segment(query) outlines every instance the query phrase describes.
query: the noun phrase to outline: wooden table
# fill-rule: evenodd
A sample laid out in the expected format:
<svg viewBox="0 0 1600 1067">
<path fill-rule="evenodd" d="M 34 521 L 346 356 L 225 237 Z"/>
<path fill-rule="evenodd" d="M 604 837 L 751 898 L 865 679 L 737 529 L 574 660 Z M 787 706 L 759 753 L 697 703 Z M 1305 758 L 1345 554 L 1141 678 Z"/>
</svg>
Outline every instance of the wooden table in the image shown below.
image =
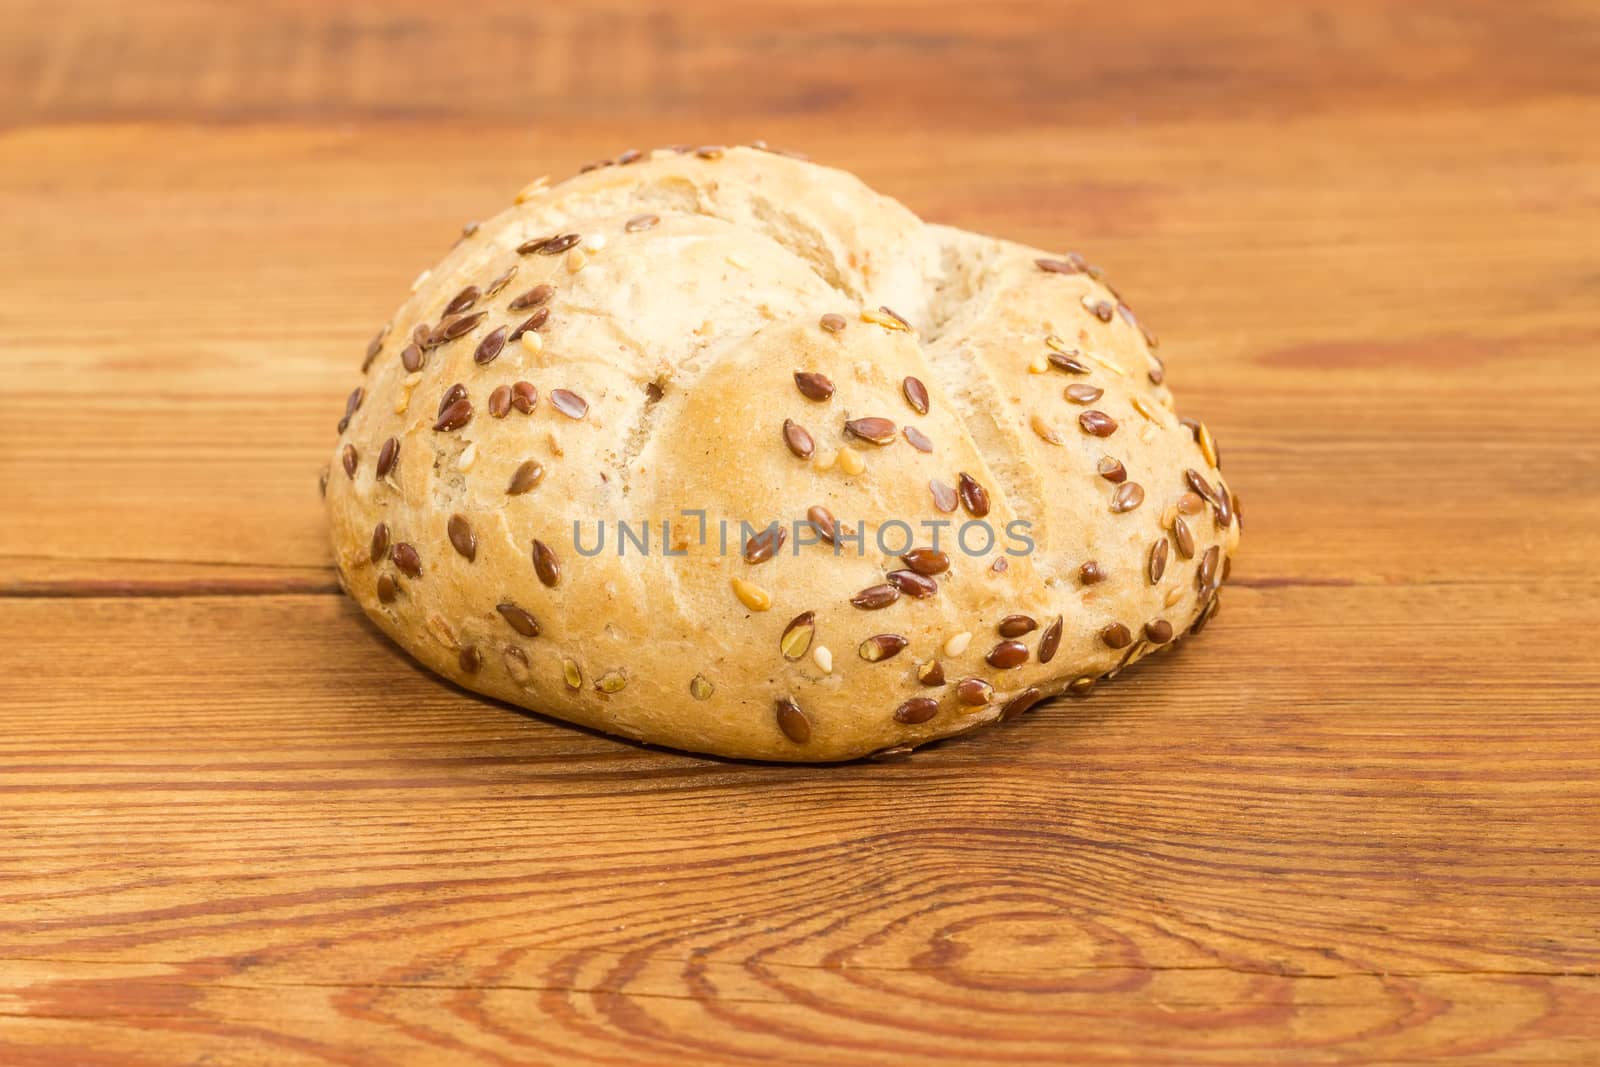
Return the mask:
<svg viewBox="0 0 1600 1067">
<path fill-rule="evenodd" d="M 822 1063 L 1600 1063 L 1600 574 L 1600 11 L 1588 0 L 1051 5 L 686 3 L 498 4 L 10 0 L 0 69 L 0 1065 Z M 367 337 L 466 220 L 497 210 L 526 180 L 636 145 L 755 137 L 850 168 L 931 218 L 1093 255 L 1156 326 L 1184 407 L 1217 429 L 1248 526 L 1222 616 L 1202 639 L 1079 700 L 895 763 L 810 769 L 719 762 L 625 744 L 477 699 L 421 672 L 336 592 L 315 485 Z"/>
</svg>

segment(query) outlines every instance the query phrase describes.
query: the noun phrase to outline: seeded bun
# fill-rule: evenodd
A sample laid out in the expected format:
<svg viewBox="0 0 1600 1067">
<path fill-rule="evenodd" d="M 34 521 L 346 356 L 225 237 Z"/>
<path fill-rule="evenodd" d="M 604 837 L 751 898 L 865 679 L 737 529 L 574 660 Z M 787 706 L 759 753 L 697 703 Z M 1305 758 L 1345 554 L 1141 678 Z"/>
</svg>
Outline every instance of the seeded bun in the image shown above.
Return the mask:
<svg viewBox="0 0 1600 1067">
<path fill-rule="evenodd" d="M 466 688 L 598 730 L 686 750 L 765 760 L 830 761 L 893 753 L 1015 716 L 1062 692 L 1085 696 L 1097 681 L 1199 629 L 1211 616 L 1239 534 L 1237 508 L 1205 426 L 1177 417 L 1153 338 L 1097 270 L 1082 260 L 924 222 L 848 174 L 756 147 L 634 152 L 553 186 L 536 181 L 501 215 L 467 230 L 368 347 L 364 383 L 349 396 L 325 492 L 340 580 L 376 624 L 429 668 Z"/>
</svg>

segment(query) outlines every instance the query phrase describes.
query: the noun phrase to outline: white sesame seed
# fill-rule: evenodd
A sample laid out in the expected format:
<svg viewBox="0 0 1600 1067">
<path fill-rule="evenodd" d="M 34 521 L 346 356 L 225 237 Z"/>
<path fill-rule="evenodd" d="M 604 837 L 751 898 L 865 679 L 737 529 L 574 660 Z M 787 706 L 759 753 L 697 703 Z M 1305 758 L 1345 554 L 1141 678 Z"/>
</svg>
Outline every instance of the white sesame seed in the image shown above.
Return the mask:
<svg viewBox="0 0 1600 1067">
<path fill-rule="evenodd" d="M 475 463 L 477 456 L 477 447 L 475 442 L 468 444 L 456 461 L 456 469 L 461 472 L 468 472 Z"/>
<path fill-rule="evenodd" d="M 953 657 L 959 656 L 966 651 L 972 639 L 972 633 L 964 631 L 950 637 L 945 643 L 944 650 L 946 654 Z"/>
<path fill-rule="evenodd" d="M 1028 365 L 1028 372 L 1034 374 L 1041 374 L 1046 373 L 1049 369 L 1049 363 L 1047 357 L 1040 355 L 1036 355 L 1030 361 Z"/>
<path fill-rule="evenodd" d="M 411 286 L 411 292 L 415 293 L 424 285 L 431 275 L 431 269 L 424 269 L 416 278 Z"/>
<path fill-rule="evenodd" d="M 584 269 L 588 261 L 587 255 L 579 248 L 574 248 L 568 251 L 566 258 L 566 265 L 569 272 L 575 274 Z"/>
<path fill-rule="evenodd" d="M 606 237 L 603 234 L 597 233 L 586 236 L 582 243 L 582 248 L 592 254 L 599 252 L 605 248 L 607 243 Z"/>
<path fill-rule="evenodd" d="M 542 335 L 536 331 L 528 330 L 523 333 L 519 339 L 520 343 L 527 351 L 535 353 L 542 351 L 543 346 Z"/>
<path fill-rule="evenodd" d="M 549 175 L 543 175 L 526 185 L 515 197 L 514 203 L 522 204 L 545 190 L 549 184 Z"/>
<path fill-rule="evenodd" d="M 750 266 L 749 262 L 737 254 L 729 254 L 726 258 L 728 263 L 741 270 L 747 270 Z"/>
<path fill-rule="evenodd" d="M 831 674 L 833 659 L 831 651 L 825 646 L 819 645 L 813 649 L 813 658 L 818 667 L 826 674 Z"/>
<path fill-rule="evenodd" d="M 813 459 L 813 468 L 820 472 L 829 470 L 834 466 L 838 458 L 838 451 L 824 450 L 816 453 Z"/>
</svg>

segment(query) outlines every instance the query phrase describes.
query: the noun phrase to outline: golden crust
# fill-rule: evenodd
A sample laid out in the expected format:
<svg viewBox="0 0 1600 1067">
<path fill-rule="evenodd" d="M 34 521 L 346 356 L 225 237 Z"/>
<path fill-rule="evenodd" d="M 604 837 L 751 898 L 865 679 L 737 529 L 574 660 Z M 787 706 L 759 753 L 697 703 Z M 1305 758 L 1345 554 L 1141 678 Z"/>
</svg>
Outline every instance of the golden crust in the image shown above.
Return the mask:
<svg viewBox="0 0 1600 1067">
<path fill-rule="evenodd" d="M 471 689 L 603 731 L 687 750 L 758 759 L 828 762 L 920 744 L 1014 714 L 1160 647 L 1208 615 L 1239 529 L 1208 433 L 1179 422 L 1145 333 L 1112 290 L 1079 260 L 928 224 L 847 174 L 764 151 L 742 148 L 707 154 L 660 152 L 535 191 L 467 236 L 415 288 L 377 347 L 341 434 L 326 491 L 335 557 L 344 586 L 379 626 L 428 667 Z M 837 551 L 792 525 L 820 506 L 864 540 Z M 745 553 L 740 521 L 785 528 L 784 543 Z M 951 520 L 938 536 L 949 566 L 927 553 L 903 563 L 900 548 L 931 546 L 931 520 Z M 833 391 L 797 387 L 796 371 L 825 376 Z M 937 499 L 950 493 L 962 503 L 949 515 Z M 1104 578 L 1084 583 L 1089 560 Z M 617 554 L 621 526 L 635 535 Z"/>
</svg>

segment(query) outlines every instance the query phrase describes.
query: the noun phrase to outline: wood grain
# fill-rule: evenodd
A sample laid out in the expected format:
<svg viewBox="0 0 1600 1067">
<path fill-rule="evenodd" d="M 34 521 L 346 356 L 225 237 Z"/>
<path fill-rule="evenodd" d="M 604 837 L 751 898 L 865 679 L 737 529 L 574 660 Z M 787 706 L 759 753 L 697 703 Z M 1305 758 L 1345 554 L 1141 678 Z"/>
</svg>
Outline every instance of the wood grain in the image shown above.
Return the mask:
<svg viewBox="0 0 1600 1067">
<path fill-rule="evenodd" d="M 0 1064 L 884 1063 L 1582 1063 L 1600 1059 L 1600 664 L 1588 635 L 1600 615 L 1600 421 L 1592 413 L 1600 316 L 1600 15 L 1587 3 L 1213 3 L 1200 8 L 928 3 L 486 5 L 110 2 L 17 0 L 0 57 L 0 643 Z M 1217 429 L 1248 529 L 1222 615 L 1204 636 L 1079 699 L 897 762 L 812 770 L 701 759 L 618 742 L 471 696 L 419 670 L 336 593 L 314 486 L 366 338 L 466 220 L 496 210 L 524 181 L 638 144 L 766 138 L 849 168 L 930 218 L 1090 254 L 1156 327 L 1182 404 Z"/>
</svg>

